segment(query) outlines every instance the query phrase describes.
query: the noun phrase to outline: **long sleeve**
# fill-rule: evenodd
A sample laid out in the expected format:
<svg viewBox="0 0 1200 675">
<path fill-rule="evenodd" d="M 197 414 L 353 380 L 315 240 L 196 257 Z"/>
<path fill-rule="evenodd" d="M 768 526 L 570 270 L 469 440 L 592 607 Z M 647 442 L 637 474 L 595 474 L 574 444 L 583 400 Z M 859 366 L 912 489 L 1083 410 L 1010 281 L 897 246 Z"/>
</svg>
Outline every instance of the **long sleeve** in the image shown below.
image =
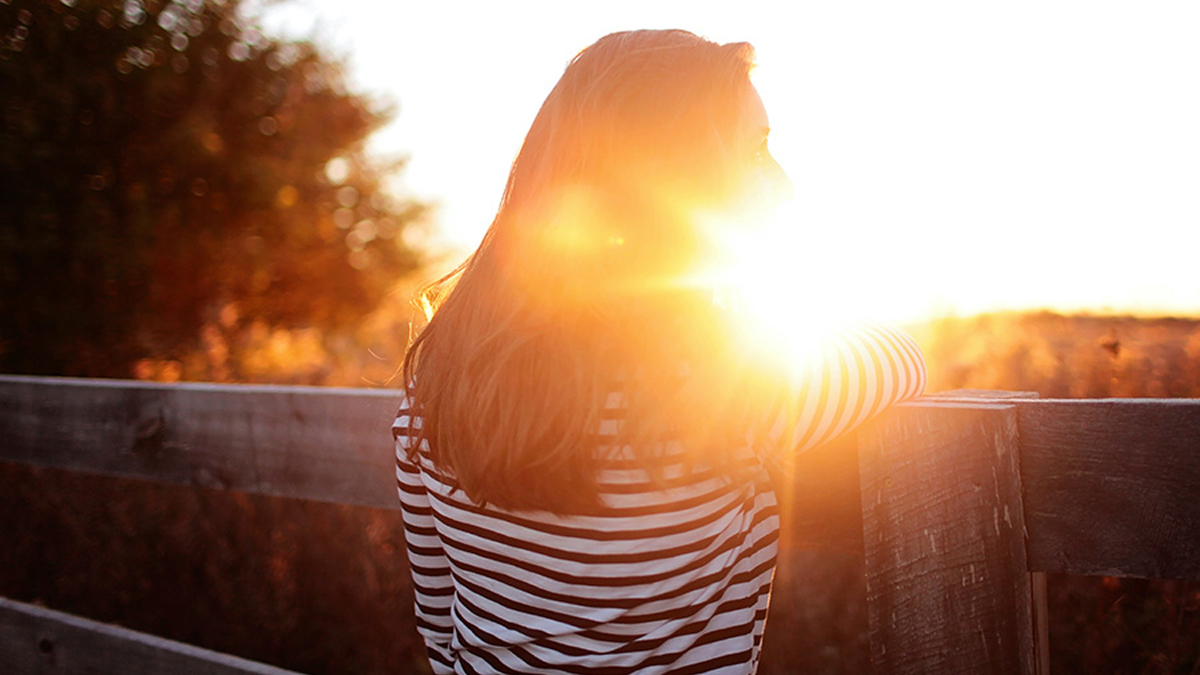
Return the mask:
<svg viewBox="0 0 1200 675">
<path fill-rule="evenodd" d="M 454 596 L 454 589 L 449 562 L 437 533 L 434 514 L 420 468 L 408 459 L 409 436 L 409 424 L 419 424 L 420 420 L 411 414 L 406 399 L 393 426 L 397 460 L 396 473 L 398 492 L 402 507 L 403 521 L 413 583 L 417 629 L 425 643 L 434 675 L 452 674 L 454 661 L 452 653 L 453 623 L 451 608 Z"/>
<path fill-rule="evenodd" d="M 906 334 L 894 329 L 878 326 L 864 326 L 841 331 L 822 341 L 805 368 L 792 381 L 787 394 L 772 415 L 767 434 L 772 448 L 778 451 L 801 452 L 830 441 L 870 419 L 892 404 L 919 396 L 923 392 L 926 380 L 924 360 L 919 348 Z"/>
</svg>

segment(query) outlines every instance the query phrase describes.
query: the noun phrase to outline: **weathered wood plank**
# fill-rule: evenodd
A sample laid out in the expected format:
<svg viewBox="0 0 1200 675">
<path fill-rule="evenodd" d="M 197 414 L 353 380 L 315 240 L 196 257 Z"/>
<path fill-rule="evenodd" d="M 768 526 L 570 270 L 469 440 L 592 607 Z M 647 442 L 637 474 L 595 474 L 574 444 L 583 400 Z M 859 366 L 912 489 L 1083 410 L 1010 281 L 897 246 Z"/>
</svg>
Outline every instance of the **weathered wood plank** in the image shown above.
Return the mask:
<svg viewBox="0 0 1200 675">
<path fill-rule="evenodd" d="M 148 383 L 124 381 L 0 376 L 0 460 L 175 484 L 231 489 L 254 493 L 396 509 L 390 422 L 400 399 L 397 391 L 294 387 Z"/>
<path fill-rule="evenodd" d="M 859 433 L 859 447 L 872 661 L 878 673 L 936 675 L 1031 675 L 1035 672 L 1032 591 L 1026 565 L 1017 441 L 1017 415 L 1011 404 L 953 404 L 919 402 L 902 405 Z"/>
<path fill-rule="evenodd" d="M 1017 404 L 1022 448 L 1022 480 L 1026 491 L 1025 510 L 1029 535 L 1028 558 L 1032 570 L 1083 574 L 1200 580 L 1200 400 L 1111 399 L 1107 400 L 1047 400 Z"/>
<path fill-rule="evenodd" d="M 1034 656 L 1034 670 L 1037 675 L 1046 675 L 1050 672 L 1049 647 L 1049 622 L 1047 580 L 1045 572 L 1030 572 L 1031 605 L 1033 622 Z M 963 403 L 973 403 L 988 400 L 995 402 L 999 400 L 1036 399 L 1040 396 L 1037 392 L 1031 392 L 963 389 L 942 392 L 926 397 L 924 401 Z"/>
<path fill-rule="evenodd" d="M 0 598 L 0 662 L 6 675 L 64 675 L 82 673 L 93 675 L 245 675 L 297 675 L 283 669 L 43 608 Z"/>
<path fill-rule="evenodd" d="M 122 381 L 0 376 L 0 460 L 159 481 L 395 509 L 388 426 L 399 395 L 393 391 L 193 384 L 169 385 Z M 1200 580 L 1200 425 L 1200 400 L 1143 400 L 1003 401 L 1017 407 L 1022 439 L 1023 481 L 1027 494 L 1030 570 Z M 791 498 L 790 542 L 802 547 L 857 549 L 857 508 L 853 501 L 858 469 L 851 440 L 799 458 Z M 953 397 L 923 402 L 946 410 L 977 408 L 979 392 L 953 392 Z"/>
</svg>

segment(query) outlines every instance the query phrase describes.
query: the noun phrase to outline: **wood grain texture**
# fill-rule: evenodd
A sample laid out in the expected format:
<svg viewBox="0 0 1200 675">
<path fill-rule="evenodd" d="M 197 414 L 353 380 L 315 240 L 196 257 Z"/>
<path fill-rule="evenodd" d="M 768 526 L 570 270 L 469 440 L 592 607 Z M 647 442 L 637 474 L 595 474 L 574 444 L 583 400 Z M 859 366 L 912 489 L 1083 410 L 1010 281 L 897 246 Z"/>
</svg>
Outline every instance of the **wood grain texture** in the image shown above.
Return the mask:
<svg viewBox="0 0 1200 675">
<path fill-rule="evenodd" d="M 0 460 L 168 483 L 237 490 L 254 493 L 397 509 L 390 425 L 400 398 L 396 391 L 293 387 L 148 383 L 124 381 L 0 376 Z"/>
<path fill-rule="evenodd" d="M 1009 404 L 948 405 L 918 401 L 900 406 L 858 434 L 872 660 L 877 673 L 937 675 L 1034 674 L 1034 637 L 1030 581 L 1025 558 L 1016 410 Z"/>
<path fill-rule="evenodd" d="M 71 675 L 84 673 L 94 675 L 290 675 L 294 672 L 51 610 L 0 598 L 0 662 L 6 675 Z"/>
<path fill-rule="evenodd" d="M 1024 483 L 1029 563 L 1033 570 L 1095 575 L 1200 580 L 1200 400 L 1110 399 L 1106 400 L 1048 400 L 1017 403 L 1022 449 L 1021 464 Z"/>
<path fill-rule="evenodd" d="M 1031 572 L 1029 576 L 1032 596 L 1031 602 L 1033 614 L 1034 651 L 1035 671 L 1036 675 L 1049 675 L 1050 669 L 1048 590 L 1048 582 L 1046 572 Z"/>
</svg>

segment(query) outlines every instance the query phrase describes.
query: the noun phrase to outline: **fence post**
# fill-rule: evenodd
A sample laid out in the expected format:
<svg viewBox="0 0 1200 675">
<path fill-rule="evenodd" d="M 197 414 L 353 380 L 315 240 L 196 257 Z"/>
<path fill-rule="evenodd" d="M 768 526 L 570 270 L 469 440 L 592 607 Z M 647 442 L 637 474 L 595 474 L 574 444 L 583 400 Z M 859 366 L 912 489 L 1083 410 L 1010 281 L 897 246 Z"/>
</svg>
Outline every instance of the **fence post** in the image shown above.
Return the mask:
<svg viewBox="0 0 1200 675">
<path fill-rule="evenodd" d="M 1027 567 L 1017 437 L 1016 408 L 1002 403 L 916 402 L 899 407 L 859 433 L 859 455 L 872 661 L 877 675 L 1035 675 L 1034 593 Z"/>
</svg>

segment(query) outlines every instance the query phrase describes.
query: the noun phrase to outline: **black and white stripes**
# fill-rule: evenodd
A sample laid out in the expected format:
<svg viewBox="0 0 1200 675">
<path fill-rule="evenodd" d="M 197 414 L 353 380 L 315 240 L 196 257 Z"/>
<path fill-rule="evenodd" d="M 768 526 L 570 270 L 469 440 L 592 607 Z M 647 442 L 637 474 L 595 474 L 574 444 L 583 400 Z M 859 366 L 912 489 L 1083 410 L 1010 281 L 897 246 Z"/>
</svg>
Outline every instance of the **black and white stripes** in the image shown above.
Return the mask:
<svg viewBox="0 0 1200 675">
<path fill-rule="evenodd" d="M 878 414 L 888 405 L 916 397 L 923 392 L 926 379 L 923 357 L 919 348 L 907 334 L 886 327 L 864 326 L 841 330 L 816 344 L 793 379 L 790 393 L 780 403 L 780 410 L 770 431 L 770 447 L 778 451 L 800 452 L 832 440 Z"/>
<path fill-rule="evenodd" d="M 475 504 L 432 464 L 423 450 L 410 460 L 408 426 L 421 424 L 406 401 L 393 426 L 397 452 L 397 478 L 414 586 L 418 623 L 435 673 L 571 673 L 581 675 L 615 675 L 621 673 L 752 673 L 757 665 L 776 556 L 779 523 L 776 500 L 761 456 L 749 447 L 730 449 L 744 473 L 684 469 L 684 450 L 669 446 L 660 475 L 654 478 L 624 450 L 600 445 L 598 485 L 604 509 L 593 515 L 560 516 L 544 512 L 512 512 Z M 804 449 L 832 439 L 896 401 L 920 394 L 925 379 L 920 353 L 906 336 L 886 329 L 869 328 L 846 333 L 794 387 L 792 400 L 782 408 L 770 435 L 775 446 Z M 622 410 L 620 394 L 612 395 L 608 408 Z"/>
</svg>

